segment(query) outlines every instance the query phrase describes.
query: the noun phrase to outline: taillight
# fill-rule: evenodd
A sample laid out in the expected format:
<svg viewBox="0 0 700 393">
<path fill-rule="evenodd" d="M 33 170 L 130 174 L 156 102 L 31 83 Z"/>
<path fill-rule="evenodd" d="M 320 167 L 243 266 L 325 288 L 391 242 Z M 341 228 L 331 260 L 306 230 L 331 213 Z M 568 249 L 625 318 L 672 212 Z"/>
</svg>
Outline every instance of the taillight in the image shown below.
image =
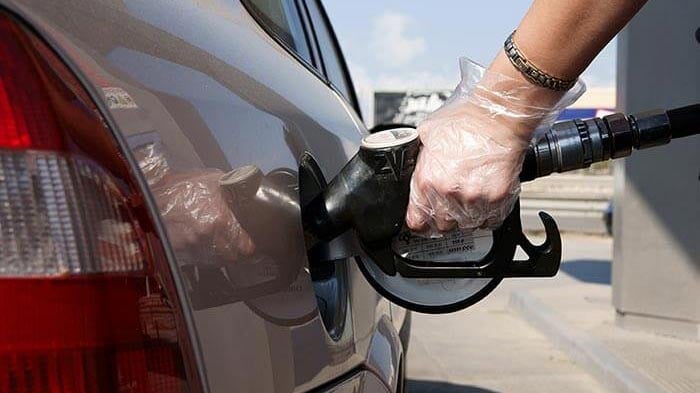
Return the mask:
<svg viewBox="0 0 700 393">
<path fill-rule="evenodd" d="M 192 390 L 186 375 L 183 344 L 186 340 L 176 299 L 169 298 L 167 289 L 172 288 L 172 277 L 163 256 L 162 245 L 155 233 L 130 167 L 81 84 L 46 45 L 5 14 L 0 14 L 0 392 L 54 392 L 58 393 L 121 392 L 184 392 Z"/>
</svg>

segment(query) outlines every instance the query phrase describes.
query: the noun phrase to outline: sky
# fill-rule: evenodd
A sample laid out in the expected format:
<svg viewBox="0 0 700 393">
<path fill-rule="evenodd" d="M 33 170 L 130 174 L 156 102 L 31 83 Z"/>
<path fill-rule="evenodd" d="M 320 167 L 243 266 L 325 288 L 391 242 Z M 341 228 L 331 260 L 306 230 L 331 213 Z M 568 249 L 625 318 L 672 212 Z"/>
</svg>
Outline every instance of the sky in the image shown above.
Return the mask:
<svg viewBox="0 0 700 393">
<path fill-rule="evenodd" d="M 502 46 L 503 41 L 517 25 L 529 6 L 531 1 L 517 0 L 402 0 L 323 0 L 325 6 L 346 57 L 354 83 L 361 96 L 363 91 L 380 90 L 415 90 L 452 89 L 459 81 L 458 58 L 466 56 L 482 64 L 488 64 Z M 583 75 L 588 87 L 598 91 L 603 90 L 614 93 L 616 48 L 614 40 L 598 57 Z"/>
</svg>

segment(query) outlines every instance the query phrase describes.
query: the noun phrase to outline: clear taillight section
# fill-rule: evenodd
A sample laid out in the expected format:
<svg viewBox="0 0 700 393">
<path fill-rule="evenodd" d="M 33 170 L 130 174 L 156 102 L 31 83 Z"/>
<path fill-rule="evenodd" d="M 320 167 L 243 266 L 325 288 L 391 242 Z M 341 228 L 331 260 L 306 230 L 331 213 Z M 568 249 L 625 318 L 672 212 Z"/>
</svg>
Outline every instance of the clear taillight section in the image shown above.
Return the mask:
<svg viewBox="0 0 700 393">
<path fill-rule="evenodd" d="M 97 165 L 83 159 L 75 159 L 60 153 L 29 151 L 25 152 L 5 151 L 0 156 L 0 242 L 3 246 L 0 252 L 0 276 L 60 276 L 65 274 L 123 272 L 144 272 L 144 256 L 138 243 L 138 230 L 128 213 L 127 201 L 109 175 Z"/>
<path fill-rule="evenodd" d="M 184 392 L 197 391 L 198 387 L 187 379 L 197 376 L 189 359 L 191 355 L 169 268 L 163 256 L 163 246 L 155 231 L 131 168 L 80 83 L 48 47 L 7 15 L 0 13 L 0 393 Z"/>
</svg>

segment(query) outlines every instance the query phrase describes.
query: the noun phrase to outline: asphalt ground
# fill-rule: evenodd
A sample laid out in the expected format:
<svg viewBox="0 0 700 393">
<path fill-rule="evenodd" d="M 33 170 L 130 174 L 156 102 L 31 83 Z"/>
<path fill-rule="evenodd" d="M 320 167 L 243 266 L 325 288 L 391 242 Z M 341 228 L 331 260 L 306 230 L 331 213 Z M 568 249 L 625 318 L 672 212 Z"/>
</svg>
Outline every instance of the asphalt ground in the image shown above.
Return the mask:
<svg viewBox="0 0 700 393">
<path fill-rule="evenodd" d="M 541 288 L 573 288 L 584 280 L 602 284 L 609 283 L 612 243 L 610 238 L 597 236 L 563 235 L 563 264 L 560 274 L 554 279 L 506 279 L 487 299 L 461 312 L 443 315 L 414 314 L 411 338 L 407 359 L 408 392 L 486 393 L 495 392 L 511 393 L 584 392 L 609 392 L 592 375 L 556 346 L 554 341 L 532 325 L 509 304 L 512 292 Z"/>
</svg>

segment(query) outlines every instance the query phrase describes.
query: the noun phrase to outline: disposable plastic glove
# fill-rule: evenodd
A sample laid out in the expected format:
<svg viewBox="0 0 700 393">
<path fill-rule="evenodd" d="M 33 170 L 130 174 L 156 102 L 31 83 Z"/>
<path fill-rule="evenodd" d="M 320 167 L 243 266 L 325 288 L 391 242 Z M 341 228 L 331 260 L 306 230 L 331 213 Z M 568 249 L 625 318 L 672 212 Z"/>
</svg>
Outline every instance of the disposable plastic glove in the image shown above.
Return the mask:
<svg viewBox="0 0 700 393">
<path fill-rule="evenodd" d="M 449 100 L 439 109 L 418 125 L 418 131 L 423 146 L 412 178 L 410 198 L 406 220 L 410 229 L 428 236 L 437 236 L 457 226 L 468 229 L 483 228 L 496 229 L 513 209 L 520 192 L 519 176 L 526 150 L 537 126 L 549 126 L 564 107 L 575 101 L 586 88 L 580 82 L 558 102 L 548 107 L 535 106 L 529 103 L 535 89 L 541 89 L 524 80 L 518 80 L 491 72 L 463 57 L 460 61 L 462 80 Z"/>
<path fill-rule="evenodd" d="M 204 169 L 181 172 L 173 170 L 168 164 L 164 153 L 159 145 L 150 145 L 134 153 L 150 186 L 168 233 L 169 240 L 178 254 L 179 261 L 181 256 L 187 260 L 182 262 L 203 265 L 233 263 L 238 261 L 244 256 L 251 256 L 255 250 L 255 246 L 249 235 L 242 227 L 228 205 L 219 183 L 219 178 L 223 175 L 222 171 L 215 169 Z"/>
<path fill-rule="evenodd" d="M 154 196 L 167 229 L 170 241 L 176 249 L 185 252 L 196 250 L 196 255 L 190 256 L 194 263 L 201 264 L 231 263 L 240 260 L 240 256 L 250 256 L 255 250 L 254 244 L 250 237 L 240 224 L 235 215 L 231 210 L 219 185 L 219 178 L 223 175 L 222 171 L 210 169 L 181 173 L 165 177 L 159 185 L 153 188 Z"/>
</svg>

